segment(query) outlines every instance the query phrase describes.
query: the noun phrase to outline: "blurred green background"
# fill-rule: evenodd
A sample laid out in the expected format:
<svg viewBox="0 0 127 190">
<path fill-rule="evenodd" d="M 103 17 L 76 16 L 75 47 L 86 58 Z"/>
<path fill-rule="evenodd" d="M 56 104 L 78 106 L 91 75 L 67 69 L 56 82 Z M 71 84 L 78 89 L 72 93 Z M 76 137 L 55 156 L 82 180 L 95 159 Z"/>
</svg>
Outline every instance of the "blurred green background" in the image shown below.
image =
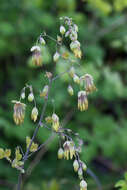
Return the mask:
<svg viewBox="0 0 127 190">
<path fill-rule="evenodd" d="M 16 145 L 21 145 L 25 151 L 25 139 L 27 135 L 31 136 L 35 126 L 30 119 L 30 115 L 31 105 L 28 106 L 24 124 L 20 127 L 15 125 L 12 118 L 13 112 L 13 107 L 11 100 L 19 99 L 20 90 L 26 83 L 32 84 L 36 95 L 39 111 L 43 102 L 39 95 L 39 91 L 47 81 L 43 71 L 49 71 L 53 68 L 51 54 L 54 53 L 54 43 L 49 42 L 44 51 L 43 61 L 44 65 L 42 69 L 30 67 L 30 49 L 41 32 L 45 31 L 55 38 L 59 29 L 59 16 L 71 16 L 79 28 L 79 40 L 82 45 L 83 57 L 77 70 L 78 73 L 87 72 L 93 76 L 98 91 L 89 96 L 89 107 L 88 111 L 82 113 L 77 111 L 77 95 L 71 98 L 67 93 L 68 79 L 65 75 L 61 80 L 55 82 L 52 92 L 52 96 L 48 104 L 47 114 L 52 112 L 55 106 L 56 112 L 63 120 L 66 116 L 69 120 L 66 127 L 70 128 L 79 133 L 85 143 L 81 157 L 81 158 L 100 180 L 102 187 L 106 190 L 113 189 L 114 185 L 123 175 L 127 168 L 127 73 L 127 0 L 73 0 L 4 0 L 0 0 L 0 135 L 0 147 L 5 148 L 11 148 L 14 152 Z M 31 174 L 25 181 L 25 190 L 45 190 L 49 187 L 49 190 L 77 189 L 79 182 L 77 175 L 73 172 L 72 161 L 57 160 L 57 151 L 59 147 L 58 139 L 56 138 L 41 153 L 41 161 L 34 168 Z M 7 190 L 12 189 L 13 185 L 17 182 L 18 171 L 10 167 L 6 160 L 0 160 L 0 190 Z M 36 141 L 42 143 L 51 135 L 48 130 L 41 128 Z M 88 182 L 88 189 L 96 190 L 97 186 L 94 180 L 89 175 L 85 175 Z M 66 70 L 67 63 L 59 63 L 56 67 L 56 73 L 58 74 Z M 30 160 L 26 162 L 26 169 L 31 162 L 35 157 Z"/>
</svg>

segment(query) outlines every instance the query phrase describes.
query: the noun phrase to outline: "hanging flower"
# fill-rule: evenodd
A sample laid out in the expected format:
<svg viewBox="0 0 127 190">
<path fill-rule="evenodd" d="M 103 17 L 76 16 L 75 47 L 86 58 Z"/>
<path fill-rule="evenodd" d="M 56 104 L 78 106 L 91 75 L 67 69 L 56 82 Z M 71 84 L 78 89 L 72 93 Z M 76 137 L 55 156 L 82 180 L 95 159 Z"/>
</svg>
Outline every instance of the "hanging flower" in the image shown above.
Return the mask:
<svg viewBox="0 0 127 190">
<path fill-rule="evenodd" d="M 73 79 L 74 82 L 78 84 L 80 84 L 80 77 L 79 79 L 78 75 L 74 74 Z"/>
<path fill-rule="evenodd" d="M 60 126 L 59 125 L 59 117 L 54 113 L 52 116 L 52 127 L 54 131 L 58 132 Z"/>
<path fill-rule="evenodd" d="M 54 62 L 57 62 L 60 56 L 61 55 L 57 52 L 56 52 L 53 57 Z"/>
<path fill-rule="evenodd" d="M 60 28 L 60 32 L 63 36 L 64 35 L 66 31 L 65 27 L 61 25 Z"/>
<path fill-rule="evenodd" d="M 81 180 L 80 185 L 80 190 L 87 190 L 87 184 L 85 180 Z"/>
<path fill-rule="evenodd" d="M 36 66 L 42 66 L 42 61 L 41 50 L 39 46 L 34 46 L 31 48 L 31 52 L 33 52 L 32 59 L 33 64 Z"/>
<path fill-rule="evenodd" d="M 83 161 L 81 162 L 82 168 L 85 172 L 87 170 L 87 166 L 86 165 Z"/>
<path fill-rule="evenodd" d="M 77 172 L 79 168 L 79 164 L 77 160 L 74 160 L 73 165 L 75 173 L 76 172 Z"/>
<path fill-rule="evenodd" d="M 58 159 L 62 159 L 64 156 L 64 150 L 61 148 L 59 148 L 58 153 Z"/>
<path fill-rule="evenodd" d="M 31 102 L 34 100 L 34 96 L 32 92 L 28 95 L 28 101 Z"/>
<path fill-rule="evenodd" d="M 82 78 L 80 79 L 85 81 L 85 88 L 87 93 L 90 93 L 96 90 L 96 88 L 93 81 L 93 77 L 89 74 L 85 74 L 85 75 L 81 77 Z"/>
<path fill-rule="evenodd" d="M 40 39 L 39 39 L 41 44 L 43 45 L 47 44 L 46 43 L 43 37 L 41 36 L 40 35 Z"/>
<path fill-rule="evenodd" d="M 78 108 L 80 111 L 84 111 L 88 109 L 88 102 L 86 94 L 86 91 L 79 91 L 78 94 Z"/>
<path fill-rule="evenodd" d="M 46 97 L 48 94 L 49 86 L 47 85 L 45 85 L 43 89 L 40 93 L 40 97 Z"/>
<path fill-rule="evenodd" d="M 64 150 L 64 157 L 65 159 L 69 160 L 69 156 L 71 160 L 73 157 L 74 155 L 75 157 L 75 150 L 74 143 L 71 141 L 67 141 L 63 144 Z"/>
<path fill-rule="evenodd" d="M 74 67 L 71 67 L 69 71 L 69 75 L 73 78 L 75 74 L 75 70 Z"/>
<path fill-rule="evenodd" d="M 68 89 L 68 93 L 72 96 L 74 95 L 74 91 L 71 85 L 69 85 L 67 91 Z"/>
<path fill-rule="evenodd" d="M 31 115 L 31 119 L 35 122 L 37 120 L 38 114 L 38 110 L 35 106 L 32 110 Z"/>
<path fill-rule="evenodd" d="M 19 101 L 17 101 L 13 100 L 12 103 L 14 103 L 14 111 L 13 115 L 14 123 L 15 121 L 16 125 L 19 125 L 23 123 L 25 115 L 25 107 L 27 106 Z"/>
<path fill-rule="evenodd" d="M 80 58 L 81 58 L 82 54 L 80 47 L 80 42 L 77 40 L 73 41 L 72 41 L 70 45 L 70 49 L 71 49 L 75 56 L 75 57 Z"/>
</svg>

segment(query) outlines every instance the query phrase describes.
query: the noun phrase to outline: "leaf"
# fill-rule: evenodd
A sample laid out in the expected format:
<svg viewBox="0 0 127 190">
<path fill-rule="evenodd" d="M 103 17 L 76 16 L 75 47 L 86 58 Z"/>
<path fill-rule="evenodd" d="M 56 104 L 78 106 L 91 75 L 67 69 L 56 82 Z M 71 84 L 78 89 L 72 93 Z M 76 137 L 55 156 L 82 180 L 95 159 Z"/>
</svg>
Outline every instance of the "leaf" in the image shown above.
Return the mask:
<svg viewBox="0 0 127 190">
<path fill-rule="evenodd" d="M 124 180 L 122 180 L 118 181 L 115 185 L 115 187 L 122 187 L 126 184 Z"/>
</svg>

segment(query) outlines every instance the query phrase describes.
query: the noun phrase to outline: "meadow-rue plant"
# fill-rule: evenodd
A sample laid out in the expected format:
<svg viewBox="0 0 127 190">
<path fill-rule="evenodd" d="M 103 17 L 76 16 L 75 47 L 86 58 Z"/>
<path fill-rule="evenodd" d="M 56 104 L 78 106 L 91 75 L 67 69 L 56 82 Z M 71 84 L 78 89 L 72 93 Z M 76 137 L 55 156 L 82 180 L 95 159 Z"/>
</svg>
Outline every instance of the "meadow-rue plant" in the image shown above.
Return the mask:
<svg viewBox="0 0 127 190">
<path fill-rule="evenodd" d="M 63 159 L 70 160 L 74 159 L 73 164 L 74 171 L 78 174 L 80 181 L 80 190 L 87 190 L 87 184 L 84 178 L 84 173 L 87 169 L 86 164 L 80 160 L 80 154 L 81 150 L 82 142 L 78 135 L 71 130 L 67 128 L 62 127 L 60 120 L 63 118 L 59 118 L 57 111 L 49 113 L 51 114 L 47 116 L 45 112 L 48 105 L 49 94 L 53 84 L 55 80 L 59 79 L 63 75 L 66 73 L 70 78 L 72 85 L 68 84 L 67 92 L 72 96 L 75 92 L 76 93 L 73 87 L 74 83 L 78 86 L 78 98 L 77 102 L 79 111 L 86 111 L 88 108 L 88 94 L 96 90 L 96 88 L 93 82 L 93 77 L 89 74 L 84 73 L 80 77 L 76 72 L 76 66 L 77 59 L 81 59 L 82 55 L 81 46 L 80 42 L 78 40 L 78 26 L 73 22 L 71 18 L 65 17 L 61 17 L 60 20 L 62 24 L 61 25 L 59 30 L 60 34 L 57 35 L 57 39 L 55 39 L 45 33 L 45 32 L 40 35 L 35 45 L 31 48 L 32 56 L 32 62 L 35 67 L 41 67 L 43 58 L 42 50 L 42 46 L 47 45 L 46 38 L 48 38 L 56 43 L 56 49 L 53 54 L 52 58 L 56 65 L 60 63 L 58 62 L 62 59 L 69 62 L 67 71 L 65 71 L 59 75 L 55 76 L 52 71 L 46 71 L 45 75 L 48 80 L 48 84 L 45 84 L 42 90 L 40 90 L 40 98 L 43 98 L 45 100 L 43 106 L 42 111 L 43 112 L 39 113 L 37 104 L 35 98 L 36 97 L 34 93 L 32 85 L 25 84 L 27 85 L 21 90 L 20 99 L 15 101 L 13 99 L 14 107 L 14 112 L 13 116 L 15 124 L 20 126 L 24 121 L 25 116 L 25 112 L 27 109 L 26 105 L 22 102 L 26 97 L 26 89 L 29 90 L 28 100 L 33 106 L 31 113 L 31 119 L 35 124 L 36 126 L 32 137 L 26 136 L 26 151 L 27 152 L 23 153 L 22 148 L 16 147 L 15 156 L 12 160 L 11 155 L 11 149 L 5 149 L 0 148 L 0 159 L 4 158 L 9 161 L 12 167 L 17 169 L 20 172 L 17 185 L 17 190 L 21 190 L 22 180 L 22 176 L 25 172 L 24 166 L 26 161 L 34 153 L 40 150 L 43 146 L 43 144 L 40 145 L 34 142 L 37 134 L 39 130 L 42 126 L 49 129 L 59 137 L 60 141 L 60 146 L 58 150 L 58 159 Z M 65 38 L 68 38 L 69 43 L 70 42 L 68 50 L 64 50 L 64 53 L 62 50 Z M 75 143 L 73 136 L 75 136 L 78 140 L 78 144 Z M 73 52 L 73 58 L 69 57 Z M 70 47 L 70 52 L 68 51 Z M 36 123 L 38 119 L 38 123 Z"/>
</svg>

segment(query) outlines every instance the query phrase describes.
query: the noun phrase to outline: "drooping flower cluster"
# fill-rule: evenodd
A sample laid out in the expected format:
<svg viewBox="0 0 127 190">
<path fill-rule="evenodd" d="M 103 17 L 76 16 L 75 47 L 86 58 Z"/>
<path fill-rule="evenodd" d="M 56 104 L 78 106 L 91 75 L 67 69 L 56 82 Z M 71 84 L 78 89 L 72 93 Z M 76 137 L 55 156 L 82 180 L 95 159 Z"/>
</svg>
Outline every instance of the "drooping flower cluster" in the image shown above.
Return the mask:
<svg viewBox="0 0 127 190">
<path fill-rule="evenodd" d="M 25 94 L 26 87 L 27 88 L 31 91 L 30 92 L 28 96 L 28 101 L 30 102 L 34 102 L 34 107 L 31 112 L 31 119 L 35 122 L 37 120 L 38 114 L 38 109 L 37 109 L 35 100 L 32 88 L 32 86 L 26 85 L 27 86 L 23 88 L 21 92 L 20 99 L 20 101 L 17 101 L 13 100 L 12 103 L 14 103 L 14 111 L 13 115 L 14 123 L 15 121 L 16 125 L 19 125 L 23 123 L 24 121 L 25 116 L 26 104 L 22 103 L 21 100 L 21 99 L 25 99 L 26 95 Z"/>
<path fill-rule="evenodd" d="M 38 66 L 42 66 L 42 61 L 41 50 L 40 46 L 36 46 L 38 45 L 34 46 L 31 48 L 32 55 L 32 59 L 33 65 Z"/>
<path fill-rule="evenodd" d="M 13 100 L 12 103 L 14 103 L 14 111 L 13 115 L 14 123 L 15 121 L 16 125 L 19 125 L 23 123 L 25 115 L 25 111 L 26 105 L 22 103 L 19 101 L 17 101 Z"/>
<path fill-rule="evenodd" d="M 69 160 L 69 156 L 71 160 L 73 157 L 74 155 L 75 157 L 75 151 L 74 142 L 72 141 L 68 141 L 70 140 L 64 142 L 66 143 L 63 144 L 64 152 L 64 158 L 68 160 Z"/>
<path fill-rule="evenodd" d="M 68 27 L 68 28 L 67 32 L 66 30 L 62 25 L 60 28 L 61 33 L 66 35 L 65 36 L 65 37 L 69 37 L 71 41 L 70 45 L 70 49 L 71 49 L 75 56 L 75 57 L 80 58 L 81 58 L 82 54 L 82 52 L 80 48 L 80 42 L 76 39 L 78 39 L 78 26 L 71 21 L 73 20 L 67 17 L 63 17 L 65 18 L 61 18 L 61 20 L 64 19 L 65 25 L 69 26 Z"/>
<path fill-rule="evenodd" d="M 81 77 L 81 81 L 85 81 L 85 86 L 84 84 L 87 94 L 91 93 L 96 90 L 96 88 L 93 81 L 93 77 L 89 74 L 85 74 L 85 75 Z"/>
<path fill-rule="evenodd" d="M 78 108 L 80 111 L 84 111 L 88 109 L 88 101 L 87 96 L 91 93 L 96 90 L 96 88 L 93 81 L 93 77 L 89 74 L 85 74 L 80 77 L 79 73 L 75 71 L 74 61 L 75 63 L 79 60 L 76 58 L 81 58 L 82 54 L 80 42 L 78 40 L 78 26 L 71 21 L 73 20 L 67 17 L 63 17 L 62 19 L 64 22 L 60 27 L 59 31 L 61 35 L 57 35 L 57 39 L 54 39 L 45 33 L 40 35 L 39 39 L 36 44 L 36 45 L 31 48 L 32 56 L 32 61 L 34 66 L 42 66 L 42 56 L 41 54 L 42 50 L 41 46 L 46 44 L 44 37 L 49 37 L 49 39 L 53 39 L 56 43 L 56 49 L 54 54 L 52 58 L 55 63 L 55 65 L 59 63 L 62 59 L 69 61 L 71 66 L 67 72 L 71 78 L 73 84 L 78 86 L 80 90 L 78 92 Z M 80 190 L 87 190 L 87 184 L 83 177 L 83 173 L 87 168 L 84 162 L 79 159 L 79 154 L 81 150 L 81 143 L 78 144 L 78 148 L 77 146 L 69 135 L 70 135 L 71 130 L 69 129 L 62 128 L 59 119 L 58 115 L 54 112 L 52 115 L 45 118 L 46 124 L 44 123 L 42 115 L 45 114 L 45 109 L 47 105 L 44 102 L 44 114 L 42 110 L 42 113 L 36 129 L 34 130 L 38 130 L 41 125 L 48 128 L 47 124 L 50 124 L 51 128 L 49 128 L 59 136 L 60 143 L 60 147 L 58 151 L 58 158 L 61 159 L 71 160 L 74 158 L 73 164 L 74 170 L 78 174 L 80 181 Z M 22 89 L 19 101 L 13 101 L 14 105 L 14 115 L 13 113 L 14 122 L 18 125 L 23 123 L 25 115 L 26 105 L 20 101 L 26 97 L 25 91 L 27 87 L 29 89 L 28 100 L 30 102 L 34 105 L 31 112 L 31 120 L 36 122 L 38 118 L 38 110 L 36 106 L 36 102 L 32 88 L 33 87 L 29 85 L 27 85 Z M 24 161 L 23 157 L 24 153 L 22 153 L 22 148 L 20 153 L 20 148 L 16 148 L 15 157 L 12 161 L 10 158 L 11 154 L 11 150 L 9 149 L 4 150 L 0 148 L 0 159 L 5 158 L 12 164 L 12 167 L 16 168 L 24 174 L 23 164 L 24 166 Z M 40 148 L 37 143 L 34 143 L 34 134 L 32 140 L 30 137 L 26 137 L 26 153 L 31 151 L 30 155 L 34 152 L 38 151 Z M 63 43 L 63 37 L 67 38 L 68 36 L 70 41 L 69 47 L 72 52 L 71 54 L 68 50 L 61 53 L 60 48 Z M 40 97 L 43 97 L 44 101 L 47 101 L 49 93 L 51 87 L 49 82 L 49 85 L 44 85 L 44 86 L 40 93 Z M 46 75 L 48 81 L 52 83 L 55 79 L 60 77 L 59 75 L 54 77 L 52 73 L 46 71 Z M 67 90 L 70 96 L 74 96 L 74 88 L 72 85 L 68 84 Z M 69 58 L 70 54 L 73 58 Z"/>
<path fill-rule="evenodd" d="M 54 131 L 58 132 L 58 131 L 60 127 L 59 121 L 59 117 L 54 113 L 52 115 L 52 127 Z"/>
<path fill-rule="evenodd" d="M 84 111 L 88 109 L 88 102 L 86 94 L 86 91 L 79 91 L 78 94 L 78 108 L 80 111 Z"/>
<path fill-rule="evenodd" d="M 93 77 L 89 74 L 86 74 L 80 77 L 76 74 L 75 69 L 74 67 L 71 67 L 69 71 L 69 76 L 73 79 L 74 83 L 78 84 L 80 86 L 80 90 L 81 88 L 83 89 L 78 92 L 78 108 L 80 111 L 84 111 L 88 109 L 88 100 L 87 95 L 88 95 L 94 91 L 96 90 L 96 88 L 93 81 Z M 71 95 L 75 94 L 74 93 L 73 87 L 70 85 L 69 85 L 67 90 L 69 91 L 67 92 Z M 82 84 L 83 82 L 83 86 L 82 88 Z"/>
<path fill-rule="evenodd" d="M 58 159 L 63 159 L 63 158 L 67 160 L 72 159 L 74 158 L 73 165 L 74 171 L 77 172 L 78 176 L 81 181 L 80 182 L 80 190 L 87 190 L 87 184 L 85 180 L 84 179 L 83 174 L 87 169 L 87 167 L 85 163 L 79 159 L 79 151 L 78 147 L 76 147 L 74 142 L 73 140 L 69 140 L 67 139 L 63 144 L 63 149 L 61 146 L 58 150 Z M 67 136 L 63 131 L 62 134 L 63 135 L 67 138 L 68 138 L 68 134 Z M 79 147 L 81 144 L 79 139 L 79 141 Z M 67 131 L 70 132 L 72 131 L 68 129 Z"/>
</svg>

